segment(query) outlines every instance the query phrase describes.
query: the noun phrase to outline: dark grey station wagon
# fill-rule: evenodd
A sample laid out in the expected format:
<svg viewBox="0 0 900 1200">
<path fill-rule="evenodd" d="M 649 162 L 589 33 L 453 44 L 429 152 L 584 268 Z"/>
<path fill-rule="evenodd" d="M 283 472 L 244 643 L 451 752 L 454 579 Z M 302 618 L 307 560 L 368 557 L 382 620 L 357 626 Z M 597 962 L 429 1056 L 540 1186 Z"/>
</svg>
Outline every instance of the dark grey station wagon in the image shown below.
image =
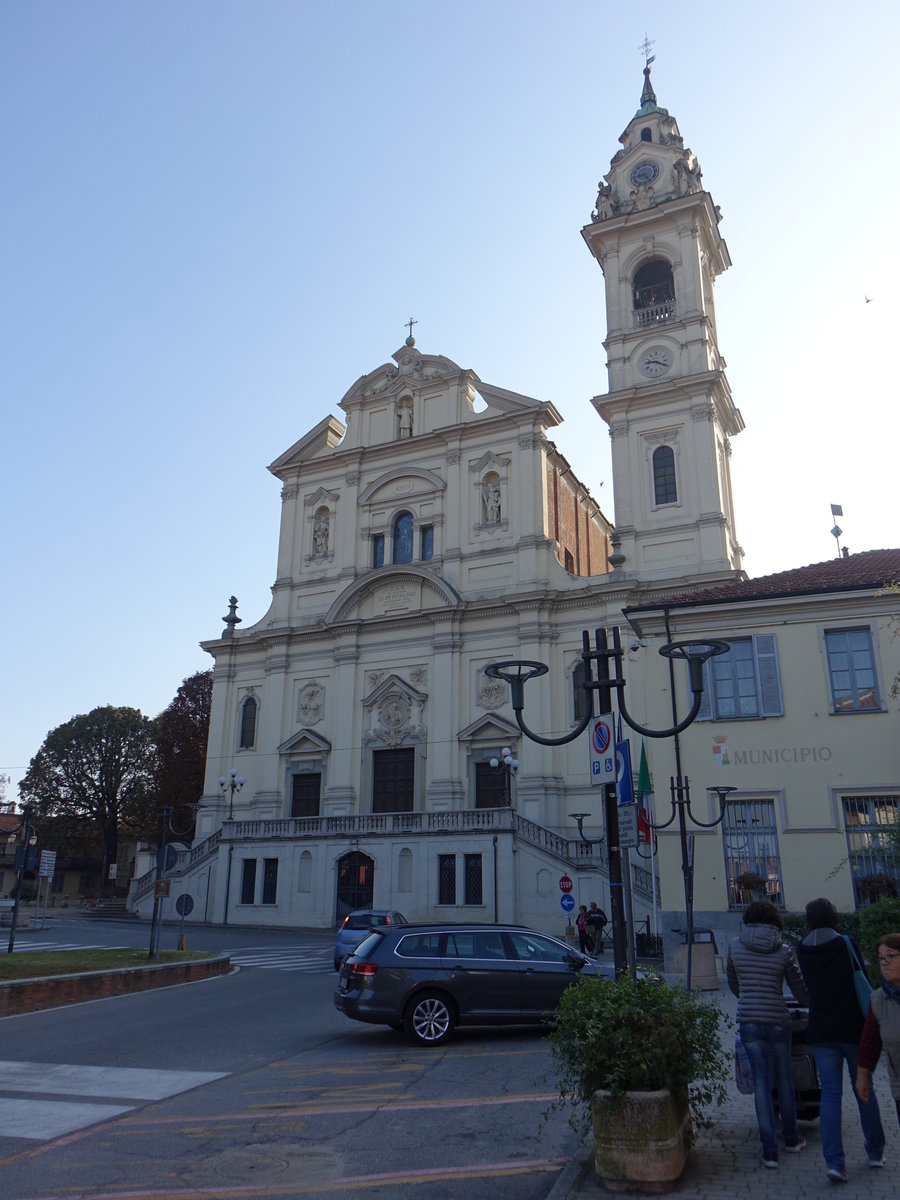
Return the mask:
<svg viewBox="0 0 900 1200">
<path fill-rule="evenodd" d="M 374 928 L 342 962 L 334 1006 L 351 1019 L 402 1029 L 415 1044 L 434 1046 L 445 1041 L 457 1026 L 539 1024 L 554 1011 L 565 988 L 582 976 L 612 973 L 612 968 L 593 962 L 574 947 L 547 934 L 519 926 L 434 923 Z"/>
</svg>

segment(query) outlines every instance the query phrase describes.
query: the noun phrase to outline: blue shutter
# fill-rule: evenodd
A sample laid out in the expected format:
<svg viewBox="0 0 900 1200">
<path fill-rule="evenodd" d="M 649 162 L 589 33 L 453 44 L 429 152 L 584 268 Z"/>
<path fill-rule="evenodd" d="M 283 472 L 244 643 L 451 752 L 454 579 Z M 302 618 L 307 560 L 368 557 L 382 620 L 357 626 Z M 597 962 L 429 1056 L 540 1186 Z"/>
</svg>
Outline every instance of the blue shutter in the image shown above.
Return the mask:
<svg viewBox="0 0 900 1200">
<path fill-rule="evenodd" d="M 762 717 L 782 716 L 784 711 L 781 689 L 776 639 L 774 634 L 754 635 L 754 642 L 759 684 Z"/>
</svg>

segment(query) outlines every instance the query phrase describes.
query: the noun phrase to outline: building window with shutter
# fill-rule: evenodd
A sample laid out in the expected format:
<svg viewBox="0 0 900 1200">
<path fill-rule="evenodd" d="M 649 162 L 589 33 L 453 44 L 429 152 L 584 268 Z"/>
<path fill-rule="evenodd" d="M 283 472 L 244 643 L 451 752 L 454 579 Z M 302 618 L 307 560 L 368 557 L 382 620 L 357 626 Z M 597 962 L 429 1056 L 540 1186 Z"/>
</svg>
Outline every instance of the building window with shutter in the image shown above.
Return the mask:
<svg viewBox="0 0 900 1200">
<path fill-rule="evenodd" d="M 755 635 L 745 638 L 728 639 L 729 652 L 708 660 L 704 666 L 705 682 L 703 699 L 697 720 L 729 720 L 758 719 L 783 715 L 783 701 L 781 692 L 776 640 L 774 635 Z"/>
<path fill-rule="evenodd" d="M 729 908 L 741 910 L 754 900 L 769 900 L 780 908 L 784 907 L 783 889 L 778 840 L 773 800 L 764 799 L 748 801 L 730 801 L 725 806 L 722 830 Z"/>
</svg>

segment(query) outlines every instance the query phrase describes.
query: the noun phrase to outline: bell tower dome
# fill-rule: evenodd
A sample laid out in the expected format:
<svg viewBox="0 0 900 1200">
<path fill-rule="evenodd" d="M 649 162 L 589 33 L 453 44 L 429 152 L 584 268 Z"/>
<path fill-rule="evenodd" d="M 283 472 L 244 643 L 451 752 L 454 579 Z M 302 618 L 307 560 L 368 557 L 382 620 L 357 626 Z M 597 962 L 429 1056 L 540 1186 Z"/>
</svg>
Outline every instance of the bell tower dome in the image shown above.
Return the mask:
<svg viewBox="0 0 900 1200">
<path fill-rule="evenodd" d="M 644 581 L 732 575 L 741 569 L 742 550 L 736 539 L 730 470 L 730 439 L 745 427 L 731 395 L 718 342 L 714 300 L 714 280 L 732 264 L 719 230 L 720 212 L 704 189 L 697 157 L 685 147 L 675 119 L 659 105 L 651 83 L 648 56 L 640 106 L 619 140 L 622 144 L 600 186 L 595 211 L 581 233 L 605 276 L 609 392 L 592 400 L 611 435 L 616 534 L 613 566 Z"/>
</svg>

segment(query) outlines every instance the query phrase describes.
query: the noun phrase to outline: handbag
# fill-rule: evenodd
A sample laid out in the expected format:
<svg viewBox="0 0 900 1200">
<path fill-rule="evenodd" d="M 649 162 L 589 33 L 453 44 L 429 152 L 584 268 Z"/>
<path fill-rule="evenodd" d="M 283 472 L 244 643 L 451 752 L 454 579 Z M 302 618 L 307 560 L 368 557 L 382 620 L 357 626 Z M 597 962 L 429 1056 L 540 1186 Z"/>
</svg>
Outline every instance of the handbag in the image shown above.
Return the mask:
<svg viewBox="0 0 900 1200">
<path fill-rule="evenodd" d="M 742 1094 L 754 1094 L 754 1083 L 752 1066 L 746 1049 L 739 1035 L 736 1035 L 734 1052 L 735 1056 L 735 1078 L 738 1091 Z"/>
<path fill-rule="evenodd" d="M 865 1016 L 868 1011 L 870 999 L 873 989 L 866 975 L 852 942 L 847 935 L 842 935 L 847 946 L 850 956 L 853 969 L 853 983 L 857 999 L 861 1012 Z"/>
</svg>

